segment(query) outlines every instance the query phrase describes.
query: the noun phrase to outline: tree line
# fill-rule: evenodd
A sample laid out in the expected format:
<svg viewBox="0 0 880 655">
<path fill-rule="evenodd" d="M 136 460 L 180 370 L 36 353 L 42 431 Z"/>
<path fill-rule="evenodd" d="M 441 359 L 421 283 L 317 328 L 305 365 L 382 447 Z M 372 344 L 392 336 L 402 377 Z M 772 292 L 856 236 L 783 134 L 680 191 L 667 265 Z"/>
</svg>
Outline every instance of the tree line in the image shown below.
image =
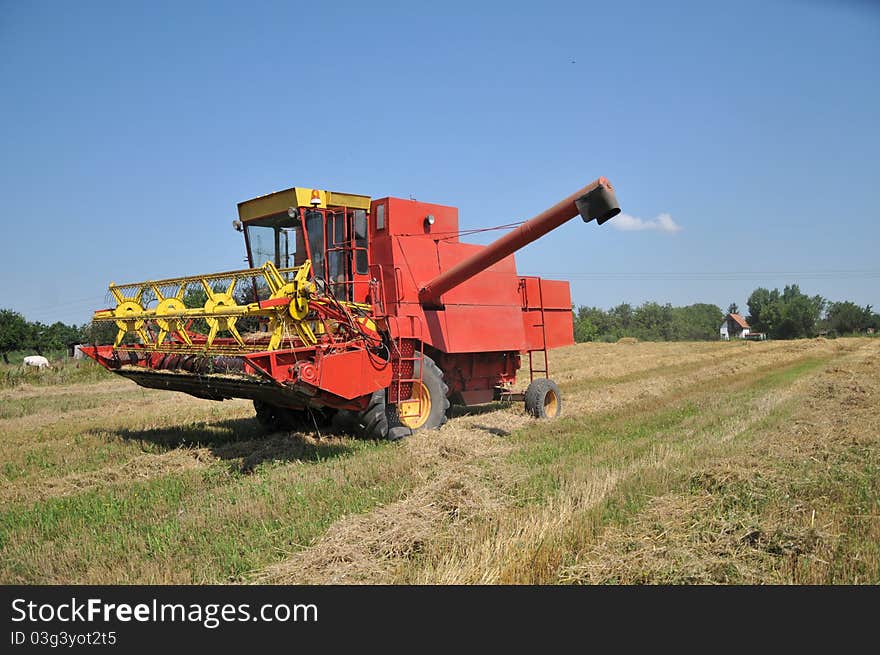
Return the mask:
<svg viewBox="0 0 880 655">
<path fill-rule="evenodd" d="M 626 302 L 606 310 L 595 307 L 581 306 L 576 309 L 574 320 L 574 333 L 576 342 L 595 341 L 615 341 L 623 337 L 632 337 L 648 341 L 680 341 L 717 339 L 719 327 L 723 319 L 722 311 L 715 305 L 700 303 L 682 307 L 674 307 L 670 304 L 661 305 L 655 302 L 647 302 L 635 308 Z"/>
<path fill-rule="evenodd" d="M 724 312 L 714 304 L 699 303 L 680 307 L 652 302 L 646 302 L 639 306 L 623 303 L 607 310 L 589 306 L 578 306 L 574 311 L 574 333 L 576 342 L 597 341 L 611 342 L 628 336 L 647 341 L 719 340 L 719 329 L 727 313 L 741 313 L 734 302 Z M 771 339 L 789 339 L 814 337 L 819 335 L 838 336 L 880 331 L 880 316 L 869 306 L 861 307 L 851 301 L 831 302 L 819 295 L 809 296 L 803 293 L 797 285 L 787 285 L 782 290 L 759 287 L 752 292 L 747 300 L 748 312 L 745 318 L 753 332 L 763 332 Z"/>
<path fill-rule="evenodd" d="M 880 327 L 880 316 L 869 306 L 861 307 L 851 301 L 831 302 L 818 295 L 806 296 L 797 285 L 788 285 L 781 292 L 777 289 L 758 288 L 753 291 L 747 301 L 749 312 L 747 320 L 754 331 L 766 332 L 770 338 L 785 339 L 811 337 L 821 334 L 833 336 L 862 333 L 872 330 L 876 332 Z"/>
<path fill-rule="evenodd" d="M 115 325 L 106 323 L 101 324 L 68 325 L 59 321 L 48 325 L 40 322 L 32 322 L 27 320 L 19 313 L 9 309 L 0 309 L 0 355 L 5 363 L 9 363 L 8 354 L 15 351 L 30 351 L 38 354 L 55 353 L 65 350 L 73 344 L 86 343 L 112 343 L 116 333 Z"/>
</svg>

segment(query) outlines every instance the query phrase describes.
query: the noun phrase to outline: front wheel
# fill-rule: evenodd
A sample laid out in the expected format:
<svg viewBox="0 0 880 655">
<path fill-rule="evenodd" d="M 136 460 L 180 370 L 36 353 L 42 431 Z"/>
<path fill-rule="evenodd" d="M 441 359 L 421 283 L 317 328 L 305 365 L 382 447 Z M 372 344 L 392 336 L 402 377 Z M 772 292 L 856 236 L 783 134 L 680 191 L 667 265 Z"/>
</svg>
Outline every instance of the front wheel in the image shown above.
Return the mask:
<svg viewBox="0 0 880 655">
<path fill-rule="evenodd" d="M 556 418 L 562 413 L 562 398 L 561 393 L 556 383 L 548 378 L 541 378 L 532 381 L 526 390 L 524 397 L 526 411 L 531 415 L 537 418 Z"/>
<path fill-rule="evenodd" d="M 450 405 L 447 395 L 448 388 L 443 379 L 443 372 L 428 355 L 422 355 L 421 359 L 415 361 L 413 377 L 417 380 L 413 383 L 412 398 L 389 406 L 390 424 L 408 428 L 413 431 L 440 428 L 447 420 L 446 413 Z"/>
<path fill-rule="evenodd" d="M 446 412 L 450 404 L 446 396 L 448 388 L 443 379 L 443 374 L 430 357 L 424 356 L 415 362 L 413 378 L 422 379 L 413 383 L 413 398 L 393 404 L 386 403 L 387 390 L 383 389 L 373 393 L 366 409 L 359 412 L 341 410 L 334 419 L 334 426 L 341 431 L 352 432 L 361 438 L 394 441 L 419 430 L 438 428 L 447 421 Z"/>
</svg>

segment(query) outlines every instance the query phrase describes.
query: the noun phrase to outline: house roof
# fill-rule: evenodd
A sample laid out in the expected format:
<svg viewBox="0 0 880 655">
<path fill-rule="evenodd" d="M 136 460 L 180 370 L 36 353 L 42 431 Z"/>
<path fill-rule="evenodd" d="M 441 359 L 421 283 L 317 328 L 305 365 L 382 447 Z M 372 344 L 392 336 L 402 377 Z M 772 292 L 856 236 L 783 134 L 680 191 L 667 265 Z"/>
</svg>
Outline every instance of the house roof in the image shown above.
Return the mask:
<svg viewBox="0 0 880 655">
<path fill-rule="evenodd" d="M 746 329 L 750 329 L 750 327 L 742 316 L 738 314 L 732 313 L 727 316 L 733 320 L 743 328 Z"/>
</svg>

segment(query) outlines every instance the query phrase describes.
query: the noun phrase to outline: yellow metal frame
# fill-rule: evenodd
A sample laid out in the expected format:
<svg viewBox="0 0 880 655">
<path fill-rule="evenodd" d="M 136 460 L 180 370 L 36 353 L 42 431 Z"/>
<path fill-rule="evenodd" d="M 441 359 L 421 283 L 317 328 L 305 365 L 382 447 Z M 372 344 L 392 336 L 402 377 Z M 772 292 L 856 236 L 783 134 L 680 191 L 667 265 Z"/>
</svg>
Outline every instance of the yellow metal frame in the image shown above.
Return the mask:
<svg viewBox="0 0 880 655">
<path fill-rule="evenodd" d="M 239 318 L 254 316 L 269 318 L 269 350 L 279 349 L 286 335 L 296 335 L 306 346 L 317 343 L 316 330 L 306 319 L 314 286 L 308 279 L 312 262 L 306 261 L 302 266 L 288 269 L 278 269 L 271 261 L 258 268 L 121 285 L 110 283 L 109 290 L 117 303 L 115 308 L 94 312 L 94 321 L 114 321 L 118 329 L 114 344 L 118 349 L 127 334 L 137 335 L 147 350 L 158 352 L 202 352 L 210 350 L 229 351 L 230 347 L 214 343 L 219 332 L 229 333 L 238 345 L 231 350 L 266 350 L 266 344 L 247 344 L 235 326 Z M 288 303 L 263 308 L 259 303 L 238 304 L 234 296 L 236 285 L 241 279 L 263 279 L 270 292 L 270 300 L 289 299 Z M 185 324 L 194 319 L 204 319 L 210 328 L 204 346 L 194 344 Z M 193 285 L 199 285 L 208 297 L 202 307 L 186 307 L 185 294 Z M 157 306 L 149 308 L 143 305 L 149 291 L 155 296 Z M 160 328 L 154 340 L 146 328 L 147 321 Z M 167 344 L 166 339 L 170 333 L 177 334 L 184 343 Z M 227 280 L 227 285 L 221 290 L 217 290 L 217 282 Z M 162 290 L 174 289 L 174 293 L 166 293 Z"/>
</svg>

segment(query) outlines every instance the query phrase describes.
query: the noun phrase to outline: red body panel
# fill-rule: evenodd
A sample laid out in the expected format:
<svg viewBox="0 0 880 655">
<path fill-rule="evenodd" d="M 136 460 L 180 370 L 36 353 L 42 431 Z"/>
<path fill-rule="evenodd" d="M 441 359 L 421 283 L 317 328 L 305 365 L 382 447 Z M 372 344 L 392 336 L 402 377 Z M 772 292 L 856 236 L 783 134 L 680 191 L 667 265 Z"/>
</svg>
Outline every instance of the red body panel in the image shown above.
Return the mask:
<svg viewBox="0 0 880 655">
<path fill-rule="evenodd" d="M 467 405 L 489 402 L 494 398 L 496 387 L 514 383 L 521 362 L 519 354 L 514 352 L 501 352 L 450 354 L 428 351 L 446 375 L 444 379 L 449 388 L 449 395 L 454 401 Z"/>
<path fill-rule="evenodd" d="M 368 388 L 372 391 L 389 387 L 392 377 L 392 368 L 389 362 L 382 362 L 363 349 L 323 355 L 317 362 L 319 377 L 316 387 L 348 400 L 364 395 L 364 389 Z"/>
<path fill-rule="evenodd" d="M 546 280 L 536 277 L 522 277 L 520 281 L 520 298 L 522 303 L 526 345 L 525 350 L 532 351 L 559 347 L 573 344 L 573 316 L 568 282 Z"/>
<path fill-rule="evenodd" d="M 376 276 L 382 283 L 384 310 L 390 315 L 420 317 L 426 330 L 421 337 L 426 344 L 446 353 L 521 352 L 544 347 L 540 333 L 542 321 L 527 310 L 542 308 L 537 278 L 521 278 L 517 275 L 514 255 L 509 255 L 442 295 L 442 307 L 426 309 L 419 299 L 419 289 L 430 280 L 483 250 L 485 246 L 462 243 L 452 236 L 458 232 L 457 209 L 431 204 L 388 198 L 374 201 L 371 216 L 371 262 Z M 573 343 L 570 290 L 567 282 L 542 281 L 543 303 L 545 317 L 544 326 L 550 347 Z M 377 230 L 377 208 L 381 204 L 386 228 Z M 428 214 L 435 216 L 435 224 L 429 227 L 424 220 Z M 528 291 L 521 286 L 521 280 L 528 280 Z M 404 334 L 407 338 L 421 335 Z"/>
<path fill-rule="evenodd" d="M 483 307 L 475 305 L 448 305 L 445 310 L 446 318 L 446 353 L 461 353 L 503 351 L 512 351 L 519 352 L 526 349 L 525 335 L 521 308 L 517 306 L 505 306 Z"/>
<path fill-rule="evenodd" d="M 414 319 L 396 321 L 391 325 L 394 336 L 422 341 L 445 374 L 451 397 L 467 404 L 491 400 L 496 387 L 513 383 L 520 365 L 520 353 L 574 344 L 571 296 L 568 282 L 517 276 L 515 255 L 508 255 L 443 294 L 439 307 L 427 307 L 420 301 L 419 290 L 432 279 L 485 250 L 485 246 L 463 243 L 458 240 L 458 212 L 455 208 L 393 198 L 374 200 L 370 216 L 371 271 L 381 286 L 381 312 L 386 315 Z M 435 218 L 432 226 L 424 220 L 429 215 Z M 380 215 L 385 227 L 379 229 Z"/>
<path fill-rule="evenodd" d="M 445 373 L 451 395 L 466 403 L 491 400 L 494 388 L 512 382 L 519 367 L 519 353 L 573 344 L 573 322 L 569 282 L 518 277 L 514 255 L 508 255 L 443 294 L 439 306 L 427 307 L 420 301 L 419 290 L 428 282 L 486 249 L 480 245 L 461 243 L 458 239 L 458 213 L 456 208 L 386 197 L 373 202 L 370 218 L 371 270 L 381 284 L 382 312 L 391 316 L 416 318 L 413 322 L 399 321 L 400 337 L 411 337 L 424 343 Z M 432 226 L 424 220 L 429 215 L 435 218 Z M 385 227 L 378 227 L 380 214 Z"/>
</svg>

